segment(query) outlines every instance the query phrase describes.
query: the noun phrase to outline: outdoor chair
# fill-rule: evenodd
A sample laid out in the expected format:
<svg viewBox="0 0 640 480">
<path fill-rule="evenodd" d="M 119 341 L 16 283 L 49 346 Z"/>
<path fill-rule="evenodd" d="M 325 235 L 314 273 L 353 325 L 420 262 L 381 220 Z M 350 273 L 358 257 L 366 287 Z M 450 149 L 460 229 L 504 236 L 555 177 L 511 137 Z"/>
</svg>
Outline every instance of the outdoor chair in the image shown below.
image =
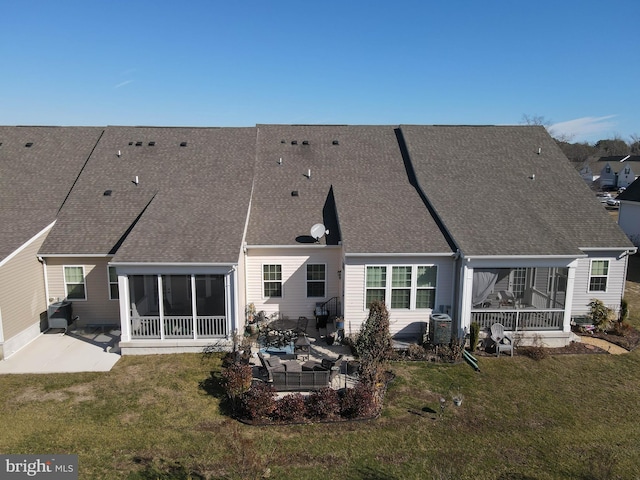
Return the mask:
<svg viewBox="0 0 640 480">
<path fill-rule="evenodd" d="M 501 352 L 505 352 L 509 351 L 511 356 L 513 356 L 513 343 L 512 339 L 507 336 L 504 331 L 504 326 L 499 323 L 494 323 L 491 327 L 491 339 L 495 342 L 496 348 L 496 354 L 499 358 Z"/>
<path fill-rule="evenodd" d="M 308 324 L 308 318 L 304 316 L 300 316 L 298 319 L 296 327 L 294 331 L 299 334 L 305 334 L 306 336 Z"/>
</svg>

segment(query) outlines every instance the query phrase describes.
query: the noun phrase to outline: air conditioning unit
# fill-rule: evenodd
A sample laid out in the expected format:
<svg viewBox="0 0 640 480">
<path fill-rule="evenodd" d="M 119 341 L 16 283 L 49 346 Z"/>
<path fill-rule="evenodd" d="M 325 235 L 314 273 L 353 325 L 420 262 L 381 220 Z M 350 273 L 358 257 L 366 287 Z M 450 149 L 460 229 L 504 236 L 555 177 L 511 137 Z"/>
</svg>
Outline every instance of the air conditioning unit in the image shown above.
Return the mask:
<svg viewBox="0 0 640 480">
<path fill-rule="evenodd" d="M 452 319 L 448 314 L 440 313 L 434 313 L 430 315 L 429 332 L 429 342 L 434 345 L 447 344 L 451 343 L 452 333 Z"/>
</svg>

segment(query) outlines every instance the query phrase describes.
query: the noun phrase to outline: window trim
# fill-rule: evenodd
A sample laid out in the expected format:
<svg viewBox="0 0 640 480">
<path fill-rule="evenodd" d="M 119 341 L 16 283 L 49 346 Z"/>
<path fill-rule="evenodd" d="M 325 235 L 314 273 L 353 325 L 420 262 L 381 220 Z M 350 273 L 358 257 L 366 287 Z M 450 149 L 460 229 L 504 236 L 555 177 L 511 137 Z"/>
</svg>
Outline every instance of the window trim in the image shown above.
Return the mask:
<svg viewBox="0 0 640 480">
<path fill-rule="evenodd" d="M 116 267 L 107 265 L 107 280 L 108 288 L 109 300 L 119 301 L 119 288 L 118 277 L 116 271 Z M 117 286 L 118 296 L 114 298 L 112 295 L 112 285 L 113 285 Z M 112 268 L 114 272 L 116 277 L 116 278 L 115 282 L 111 280 L 111 277 L 110 272 Z"/>
<path fill-rule="evenodd" d="M 63 265 L 63 281 L 65 293 L 65 299 L 74 302 L 78 302 L 87 301 L 88 297 L 87 285 L 86 274 L 84 265 Z M 73 282 L 67 282 L 66 277 L 66 268 L 82 268 L 82 284 L 84 288 L 84 298 L 69 298 L 68 295 L 69 295 L 68 286 L 70 284 L 74 285 L 78 285 L 81 283 Z"/>
<path fill-rule="evenodd" d="M 279 298 L 284 298 L 284 292 L 283 267 L 281 263 L 263 263 L 261 267 L 261 273 L 262 295 L 262 299 Z M 280 266 L 280 280 L 265 280 L 264 276 L 265 272 L 265 266 Z M 265 295 L 265 284 L 268 283 L 273 283 L 280 282 L 280 296 L 271 296 Z"/>
<path fill-rule="evenodd" d="M 306 263 L 305 273 L 306 283 L 306 298 L 321 299 L 327 298 L 327 263 Z M 324 276 L 323 280 L 309 280 L 308 277 L 309 273 L 308 268 L 310 266 L 324 266 Z M 323 283 L 323 296 L 309 296 L 309 283 Z"/>
<path fill-rule="evenodd" d="M 587 293 L 608 293 L 610 272 L 611 264 L 610 259 L 604 258 L 593 258 L 590 259 L 588 280 L 587 285 Z M 606 275 L 596 275 L 592 274 L 594 262 L 606 262 L 606 268 L 607 272 Z M 592 278 L 605 278 L 605 290 L 591 290 L 591 284 Z"/>
<path fill-rule="evenodd" d="M 388 309 L 398 312 L 402 311 L 421 312 L 429 310 L 436 311 L 439 277 L 439 265 L 435 263 L 420 263 L 416 264 L 364 264 L 364 274 L 363 311 L 368 311 L 367 294 L 368 290 L 384 290 L 384 302 Z M 418 267 L 432 267 L 436 268 L 436 278 L 434 287 L 417 287 L 418 275 Z M 409 267 L 411 274 L 411 287 L 393 287 L 393 267 Z M 380 267 L 385 269 L 385 287 L 367 287 L 367 272 L 370 267 Z M 410 290 L 409 307 L 391 308 L 392 290 Z M 434 290 L 434 295 L 433 308 L 416 306 L 417 296 L 418 290 Z"/>
</svg>

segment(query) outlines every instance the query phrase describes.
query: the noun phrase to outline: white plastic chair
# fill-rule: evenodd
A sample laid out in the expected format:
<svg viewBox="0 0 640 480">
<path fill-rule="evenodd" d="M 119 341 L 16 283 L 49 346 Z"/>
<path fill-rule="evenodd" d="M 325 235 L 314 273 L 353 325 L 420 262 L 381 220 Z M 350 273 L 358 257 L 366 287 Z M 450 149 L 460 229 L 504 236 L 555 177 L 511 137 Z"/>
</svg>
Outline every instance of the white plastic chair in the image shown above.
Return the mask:
<svg viewBox="0 0 640 480">
<path fill-rule="evenodd" d="M 513 343 L 512 339 L 507 336 L 504 331 L 504 327 L 501 323 L 496 323 L 491 326 L 491 339 L 495 342 L 496 346 L 496 354 L 499 358 L 501 352 L 505 352 L 509 351 L 511 356 L 513 356 Z"/>
</svg>

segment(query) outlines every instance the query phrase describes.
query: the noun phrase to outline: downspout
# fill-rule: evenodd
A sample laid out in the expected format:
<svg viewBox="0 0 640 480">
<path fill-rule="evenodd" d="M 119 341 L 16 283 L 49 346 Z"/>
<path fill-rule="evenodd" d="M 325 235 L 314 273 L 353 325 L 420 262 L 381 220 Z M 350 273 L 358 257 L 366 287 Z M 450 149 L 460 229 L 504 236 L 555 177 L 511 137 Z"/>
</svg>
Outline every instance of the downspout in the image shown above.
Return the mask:
<svg viewBox="0 0 640 480">
<path fill-rule="evenodd" d="M 234 328 L 232 337 L 236 337 L 238 335 L 239 311 L 238 285 L 238 270 L 237 266 L 233 266 L 230 272 L 232 274 L 233 282 L 232 286 L 233 290 L 233 296 L 232 294 L 234 311 L 233 320 Z"/>
<path fill-rule="evenodd" d="M 44 282 L 45 292 L 45 301 L 48 306 L 49 304 L 49 293 L 48 276 L 46 260 L 43 257 L 39 256 L 36 258 L 42 263 L 43 267 Z"/>
</svg>

